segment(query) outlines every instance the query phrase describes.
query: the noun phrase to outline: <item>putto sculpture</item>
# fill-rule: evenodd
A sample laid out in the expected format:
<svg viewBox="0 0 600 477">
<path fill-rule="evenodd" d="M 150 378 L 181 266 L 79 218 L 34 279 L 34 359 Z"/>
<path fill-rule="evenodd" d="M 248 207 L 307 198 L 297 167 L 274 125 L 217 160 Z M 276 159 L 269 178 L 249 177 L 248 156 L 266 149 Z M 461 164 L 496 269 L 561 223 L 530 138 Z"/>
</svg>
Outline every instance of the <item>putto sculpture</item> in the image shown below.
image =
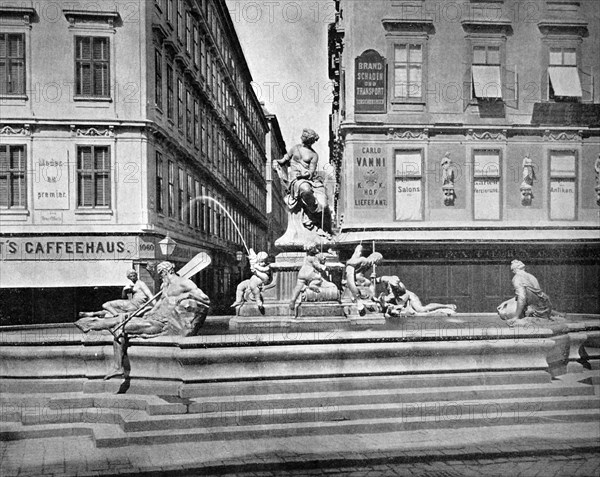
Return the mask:
<svg viewBox="0 0 600 477">
<path fill-rule="evenodd" d="M 456 313 L 456 305 L 452 304 L 448 304 L 430 303 L 424 306 L 416 294 L 406 288 L 400 280 L 398 276 L 381 276 L 376 279 L 377 283 L 384 283 L 387 289 L 387 293 L 382 293 L 379 297 L 380 304 L 386 318 L 394 317 L 426 314 L 445 315 L 450 316 Z"/>
<path fill-rule="evenodd" d="M 238 309 L 248 300 L 253 299 L 261 312 L 264 312 L 264 302 L 262 293 L 264 286 L 268 284 L 272 279 L 272 274 L 270 266 L 267 262 L 268 258 L 268 254 L 264 251 L 256 253 L 251 248 L 248 255 L 252 277 L 243 281 L 237 286 L 236 293 L 236 300 L 230 307 Z"/>
<path fill-rule="evenodd" d="M 510 326 L 516 325 L 520 320 L 528 317 L 550 319 L 552 314 L 552 305 L 549 296 L 541 290 L 538 280 L 531 274 L 525 271 L 525 265 L 520 260 L 513 260 L 511 263 L 511 270 L 514 275 L 512 281 L 516 296 L 504 302 L 497 307 L 498 314 Z"/>
<path fill-rule="evenodd" d="M 205 322 L 211 300 L 186 275 L 191 276 L 209 263 L 211 259 L 207 258 L 207 262 L 201 263 L 193 270 L 181 276 L 175 273 L 175 268 L 173 263 L 166 261 L 159 264 L 156 269 L 162 281 L 160 296 L 153 307 L 144 306 L 132 313 L 120 313 L 115 316 L 106 316 L 102 318 L 95 316 L 88 316 L 80 318 L 75 324 L 82 332 L 109 330 L 113 335 L 114 367 L 103 379 L 107 379 L 124 374 L 123 359 L 126 352 L 126 342 L 128 337 L 150 338 L 162 335 L 194 336 Z"/>
<path fill-rule="evenodd" d="M 292 310 L 296 309 L 298 299 L 303 292 L 308 289 L 315 293 L 320 293 L 320 288 L 324 281 L 322 273 L 326 270 L 324 254 L 319 254 L 318 246 L 314 243 L 305 244 L 304 250 L 306 253 L 303 264 L 298 273 L 297 283 L 295 287 L 288 307 Z"/>
<path fill-rule="evenodd" d="M 317 173 L 318 157 L 312 146 L 319 138 L 318 134 L 312 129 L 304 129 L 301 138 L 301 144 L 293 146 L 283 158 L 275 161 L 274 165 L 287 191 L 285 199 L 291 214 L 290 226 L 297 228 L 302 227 L 322 237 L 329 239 L 331 235 L 331 216 L 328 204 L 327 193 L 322 180 Z M 302 236 L 302 230 L 293 230 L 291 235 Z"/>
<path fill-rule="evenodd" d="M 356 304 L 359 314 L 365 314 L 367 308 L 363 300 L 372 300 L 374 297 L 374 291 L 372 282 L 365 275 L 369 270 L 373 270 L 383 259 L 382 255 L 377 252 L 373 252 L 367 257 L 362 257 L 363 245 L 357 245 L 351 258 L 346 262 L 345 273 L 345 281 L 346 287 L 349 292 L 352 303 Z"/>
</svg>

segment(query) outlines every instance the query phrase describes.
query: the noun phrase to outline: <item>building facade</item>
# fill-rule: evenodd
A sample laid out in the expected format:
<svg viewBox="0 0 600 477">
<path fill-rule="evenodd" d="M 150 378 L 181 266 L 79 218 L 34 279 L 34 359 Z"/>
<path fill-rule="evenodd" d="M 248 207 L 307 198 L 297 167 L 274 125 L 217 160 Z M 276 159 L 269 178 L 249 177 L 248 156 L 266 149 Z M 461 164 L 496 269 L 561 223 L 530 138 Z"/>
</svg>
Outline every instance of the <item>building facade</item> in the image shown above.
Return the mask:
<svg viewBox="0 0 600 477">
<path fill-rule="evenodd" d="M 80 9 L 74 2 L 0 2 L 0 226 L 2 262 L 0 280 L 2 302 L 7 304 L 1 323 L 70 321 L 78 311 L 98 309 L 104 300 L 118 298 L 127 270 L 134 267 L 151 287 L 156 285 L 145 265 L 168 258 L 180 267 L 201 250 L 209 253 L 213 264 L 195 279 L 212 300 L 216 312 L 226 310 L 233 299 L 239 272 L 236 251 L 265 248 L 267 239 L 265 138 L 269 126 L 250 84 L 252 79 L 225 3 L 211 0 L 108 1 L 106 11 Z M 178 244 L 168 257 L 161 252 L 158 242 L 168 236 Z M 242 235 L 238 234 L 229 216 L 234 219 Z"/>
<path fill-rule="evenodd" d="M 376 0 L 368 2 L 338 0 L 336 20 L 329 28 L 329 67 L 335 89 L 330 138 L 331 161 L 335 166 L 339 192 L 336 198 L 342 255 L 348 256 L 357 243 L 369 244 L 386 258 L 378 273 L 399 275 L 403 282 L 426 301 L 457 304 L 460 312 L 494 312 L 498 304 L 512 295 L 510 261 L 519 258 L 538 279 L 558 310 L 577 312 L 599 312 L 600 262 L 600 178 L 600 92 L 597 86 L 600 72 L 598 2 L 546 0 L 525 3 L 511 0 L 445 2 L 429 0 Z"/>
<path fill-rule="evenodd" d="M 278 120 L 276 115 L 270 113 L 263 107 L 264 112 L 269 124 L 269 131 L 266 137 L 266 145 L 267 165 L 266 170 L 267 192 L 267 199 L 266 206 L 269 225 L 268 229 L 267 252 L 271 255 L 276 254 L 275 245 L 275 241 L 282 236 L 283 236 L 287 228 L 288 216 L 288 208 L 284 200 L 285 192 L 283 185 L 273 168 L 274 161 L 282 158 L 287 152 L 285 141 L 284 141 Z"/>
</svg>

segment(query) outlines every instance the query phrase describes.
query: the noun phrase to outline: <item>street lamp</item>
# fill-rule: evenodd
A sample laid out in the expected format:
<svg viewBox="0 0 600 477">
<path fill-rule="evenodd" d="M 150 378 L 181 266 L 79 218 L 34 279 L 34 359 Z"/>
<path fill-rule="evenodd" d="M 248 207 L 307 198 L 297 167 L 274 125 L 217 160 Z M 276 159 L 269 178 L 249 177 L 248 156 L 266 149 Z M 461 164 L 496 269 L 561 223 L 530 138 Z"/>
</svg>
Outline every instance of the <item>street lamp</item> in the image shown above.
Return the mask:
<svg viewBox="0 0 600 477">
<path fill-rule="evenodd" d="M 241 263 L 243 261 L 244 257 L 244 255 L 242 251 L 237 251 L 236 254 L 236 259 L 238 263 Z"/>
<path fill-rule="evenodd" d="M 172 238 L 170 238 L 169 232 L 167 232 L 167 236 L 162 240 L 159 243 L 160 249 L 162 254 L 168 259 L 169 255 L 172 254 L 177 245 L 177 241 L 176 243 Z"/>
</svg>

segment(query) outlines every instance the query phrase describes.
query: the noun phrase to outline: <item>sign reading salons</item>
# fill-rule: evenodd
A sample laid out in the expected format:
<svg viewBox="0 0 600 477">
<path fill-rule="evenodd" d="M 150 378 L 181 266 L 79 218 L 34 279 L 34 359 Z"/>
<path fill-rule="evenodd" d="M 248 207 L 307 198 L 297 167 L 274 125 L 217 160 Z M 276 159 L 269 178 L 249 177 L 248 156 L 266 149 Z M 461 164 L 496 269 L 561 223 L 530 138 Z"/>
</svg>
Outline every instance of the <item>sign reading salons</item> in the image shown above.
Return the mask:
<svg viewBox="0 0 600 477">
<path fill-rule="evenodd" d="M 387 208 L 388 204 L 386 182 L 387 184 L 387 174 L 386 159 L 383 148 L 376 146 L 358 146 L 358 152 L 354 159 L 355 171 L 354 175 L 355 179 L 354 204 L 355 208 L 376 209 Z"/>
<path fill-rule="evenodd" d="M 386 64 L 385 59 L 376 50 L 368 50 L 355 59 L 355 113 L 386 113 Z"/>
</svg>

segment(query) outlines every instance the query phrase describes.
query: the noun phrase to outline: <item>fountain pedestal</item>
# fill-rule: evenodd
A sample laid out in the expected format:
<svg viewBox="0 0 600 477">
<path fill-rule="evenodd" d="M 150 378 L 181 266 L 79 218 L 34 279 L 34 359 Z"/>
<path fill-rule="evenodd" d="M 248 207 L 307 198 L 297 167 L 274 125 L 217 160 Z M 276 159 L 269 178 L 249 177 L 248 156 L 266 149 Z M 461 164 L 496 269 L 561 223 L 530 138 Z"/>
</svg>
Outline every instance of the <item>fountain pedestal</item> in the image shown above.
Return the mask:
<svg viewBox="0 0 600 477">
<path fill-rule="evenodd" d="M 328 330 L 361 329 L 386 324 L 382 313 L 371 313 L 361 316 L 356 307 L 350 300 L 340 298 L 341 283 L 344 270 L 344 266 L 334 254 L 329 254 L 326 264 L 329 283 L 324 283 L 319 294 L 307 290 L 303 293 L 301 302 L 296 310 L 290 309 L 290 302 L 297 282 L 298 274 L 306 256 L 306 252 L 291 251 L 278 254 L 275 263 L 271 265 L 274 277 L 272 282 L 263 289 L 264 306 L 262 312 L 254 301 L 247 301 L 238 309 L 235 317 L 229 321 L 229 330 L 269 330 L 273 331 L 290 330 Z"/>
</svg>

